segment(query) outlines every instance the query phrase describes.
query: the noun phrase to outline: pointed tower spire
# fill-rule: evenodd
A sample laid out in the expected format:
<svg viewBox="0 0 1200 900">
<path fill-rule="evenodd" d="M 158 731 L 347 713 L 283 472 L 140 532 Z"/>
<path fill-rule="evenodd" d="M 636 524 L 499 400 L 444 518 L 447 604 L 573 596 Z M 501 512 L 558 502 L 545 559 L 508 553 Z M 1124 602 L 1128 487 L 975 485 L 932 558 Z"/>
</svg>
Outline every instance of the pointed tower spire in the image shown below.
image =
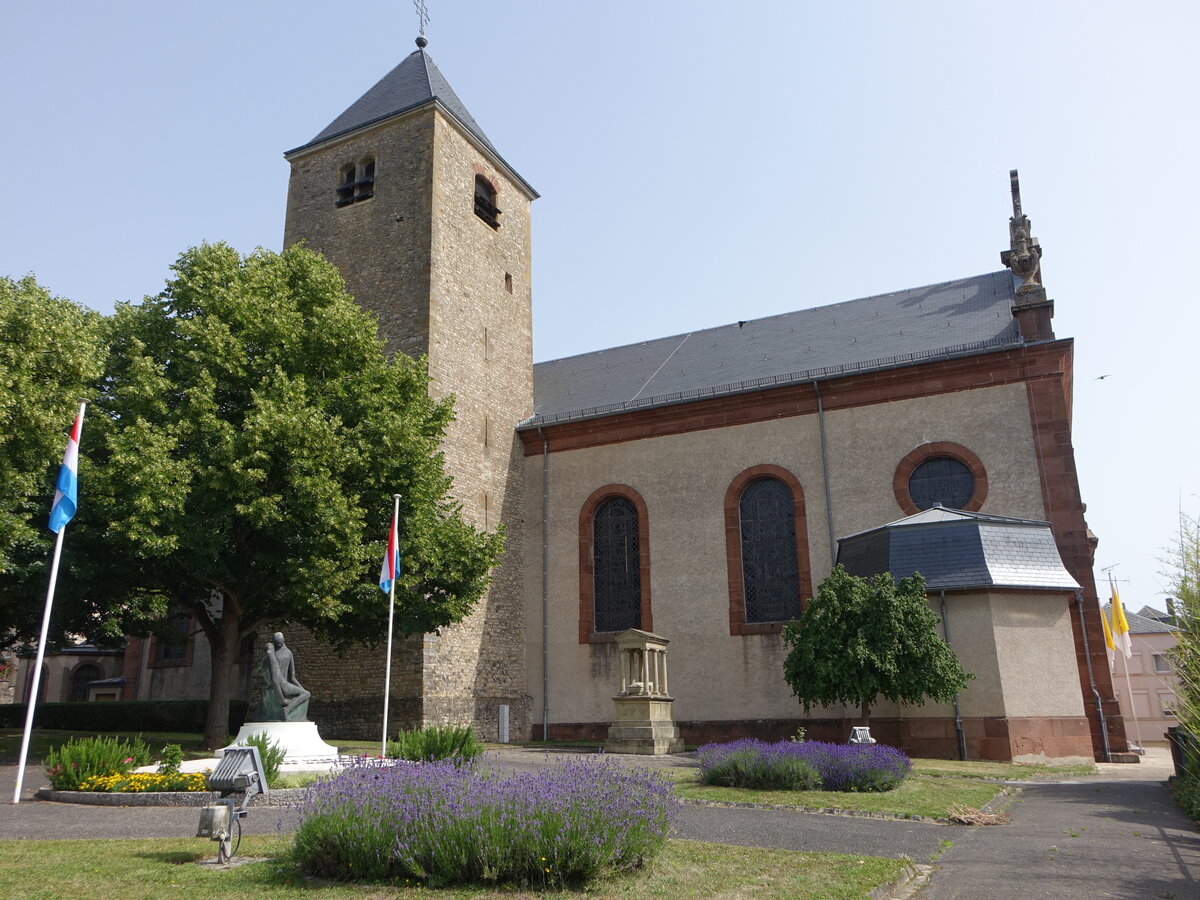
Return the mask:
<svg viewBox="0 0 1200 900">
<path fill-rule="evenodd" d="M 328 142 L 343 139 L 356 132 L 434 104 L 475 143 L 521 184 L 533 199 L 538 193 L 504 160 L 425 50 L 428 42 L 422 33 L 416 40 L 417 49 L 397 65 L 310 141 L 285 153 L 285 158 L 291 159 L 297 154 Z"/>
</svg>

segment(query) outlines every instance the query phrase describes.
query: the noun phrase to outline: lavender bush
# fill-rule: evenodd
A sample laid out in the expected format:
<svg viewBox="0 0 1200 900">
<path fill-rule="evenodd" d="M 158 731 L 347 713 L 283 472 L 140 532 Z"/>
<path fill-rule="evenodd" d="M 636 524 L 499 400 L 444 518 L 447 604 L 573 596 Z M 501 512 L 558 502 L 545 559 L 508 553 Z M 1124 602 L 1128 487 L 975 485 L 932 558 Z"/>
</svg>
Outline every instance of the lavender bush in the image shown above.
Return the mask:
<svg viewBox="0 0 1200 900">
<path fill-rule="evenodd" d="M 817 769 L 797 755 L 780 748 L 799 745 L 789 744 L 765 744 L 755 742 L 759 746 L 741 746 L 721 754 L 718 760 L 701 756 L 702 779 L 705 783 L 719 786 L 774 790 L 813 790 L 821 788 L 821 777 Z M 701 751 L 729 745 L 709 745 Z"/>
<path fill-rule="evenodd" d="M 753 738 L 725 743 L 704 745 L 697 750 L 703 783 L 764 789 L 821 789 L 831 791 L 862 792 L 886 791 L 896 788 L 911 770 L 911 762 L 903 752 L 886 745 L 845 745 L 813 741 L 766 743 Z M 798 775 L 808 769 L 814 770 L 818 780 L 810 784 Z"/>
<path fill-rule="evenodd" d="M 628 770 L 611 761 L 566 763 L 544 771 L 503 777 L 444 762 L 359 765 L 308 788 L 292 853 L 303 869 L 313 875 L 344 880 L 419 880 L 431 885 L 512 883 L 537 889 L 583 884 L 602 872 L 634 869 L 659 850 L 665 841 L 677 807 L 669 781 L 654 773 Z"/>
</svg>

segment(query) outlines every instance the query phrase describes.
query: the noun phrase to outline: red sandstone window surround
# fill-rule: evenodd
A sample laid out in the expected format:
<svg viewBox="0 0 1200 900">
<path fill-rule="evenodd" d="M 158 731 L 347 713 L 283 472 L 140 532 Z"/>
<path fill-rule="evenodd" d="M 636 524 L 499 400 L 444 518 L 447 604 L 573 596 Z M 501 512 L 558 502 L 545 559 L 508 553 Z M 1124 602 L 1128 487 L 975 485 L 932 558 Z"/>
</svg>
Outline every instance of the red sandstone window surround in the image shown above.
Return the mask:
<svg viewBox="0 0 1200 900">
<path fill-rule="evenodd" d="M 731 635 L 771 634 L 780 632 L 786 620 L 766 621 L 761 619 L 762 611 L 773 605 L 798 616 L 807 598 L 811 596 L 812 582 L 808 546 L 805 502 L 802 486 L 791 472 L 777 465 L 762 464 L 748 468 L 735 477 L 727 489 L 724 505 L 729 604 L 729 626 Z M 759 482 L 776 482 L 790 491 L 792 507 L 791 529 L 794 534 L 794 558 L 787 563 L 796 567 L 794 601 L 790 599 L 760 608 L 759 621 L 747 621 L 747 563 L 743 551 L 750 550 L 751 582 L 764 583 L 763 561 L 756 559 L 754 542 L 771 541 L 778 538 L 778 534 L 764 533 L 748 521 L 743 524 L 742 503 L 746 490 Z M 776 560 L 792 556 L 785 552 L 776 552 Z M 786 523 L 778 522 L 771 528 L 775 530 L 788 527 Z M 790 575 L 783 581 L 791 581 Z"/>
<path fill-rule="evenodd" d="M 961 509 L 970 513 L 982 509 L 988 490 L 988 481 L 986 471 L 981 460 L 968 448 L 953 442 L 939 441 L 921 445 L 905 456 L 898 465 L 893 478 L 893 491 L 898 504 L 905 513 L 911 515 L 920 512 L 921 508 L 910 494 L 910 480 L 915 470 L 924 463 L 938 459 L 953 460 L 965 466 L 974 482 L 969 499 Z"/>
<path fill-rule="evenodd" d="M 579 520 L 579 640 L 581 644 L 611 641 L 627 627 L 636 627 L 646 631 L 653 631 L 650 585 L 649 530 L 646 504 L 640 494 L 632 487 L 622 484 L 609 484 L 594 491 L 582 505 Z M 598 514 L 601 519 L 601 568 L 600 601 L 602 605 L 622 599 L 622 592 L 636 591 L 634 615 L 624 627 L 614 628 L 613 623 L 620 617 L 609 605 L 602 611 L 600 624 L 612 630 L 597 630 L 597 550 L 596 531 Z"/>
</svg>

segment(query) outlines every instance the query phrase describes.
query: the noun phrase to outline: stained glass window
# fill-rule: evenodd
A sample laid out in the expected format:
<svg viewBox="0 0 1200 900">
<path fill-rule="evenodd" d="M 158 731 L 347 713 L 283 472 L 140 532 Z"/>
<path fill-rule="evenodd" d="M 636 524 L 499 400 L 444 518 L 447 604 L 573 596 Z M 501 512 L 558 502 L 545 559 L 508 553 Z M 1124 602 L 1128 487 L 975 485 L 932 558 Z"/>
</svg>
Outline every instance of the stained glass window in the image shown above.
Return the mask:
<svg viewBox="0 0 1200 900">
<path fill-rule="evenodd" d="M 595 632 L 612 632 L 641 627 L 641 586 L 639 528 L 637 509 L 631 500 L 620 496 L 608 498 L 600 503 L 593 517 L 594 626 Z"/>
<path fill-rule="evenodd" d="M 963 509 L 968 505 L 975 491 L 975 480 L 969 468 L 961 461 L 948 457 L 936 457 L 924 461 L 914 469 L 909 479 L 909 494 L 913 502 L 919 509 L 924 510 L 939 504 L 948 508 Z"/>
<path fill-rule="evenodd" d="M 779 622 L 798 617 L 800 613 L 800 594 L 796 539 L 794 498 L 788 486 L 776 478 L 761 478 L 749 483 L 742 492 L 739 503 L 745 614 L 747 623 Z"/>
</svg>

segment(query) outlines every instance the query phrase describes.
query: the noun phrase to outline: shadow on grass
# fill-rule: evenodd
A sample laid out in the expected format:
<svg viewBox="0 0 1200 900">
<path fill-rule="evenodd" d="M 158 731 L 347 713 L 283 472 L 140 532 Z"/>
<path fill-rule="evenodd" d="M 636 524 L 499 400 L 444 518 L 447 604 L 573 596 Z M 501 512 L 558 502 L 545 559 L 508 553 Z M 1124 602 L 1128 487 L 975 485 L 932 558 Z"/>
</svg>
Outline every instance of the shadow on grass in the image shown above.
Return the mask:
<svg viewBox="0 0 1200 900">
<path fill-rule="evenodd" d="M 205 855 L 194 851 L 182 850 L 171 850 L 173 851 L 150 852 L 136 853 L 133 857 L 163 864 L 183 864 L 192 863 L 204 859 Z"/>
</svg>

